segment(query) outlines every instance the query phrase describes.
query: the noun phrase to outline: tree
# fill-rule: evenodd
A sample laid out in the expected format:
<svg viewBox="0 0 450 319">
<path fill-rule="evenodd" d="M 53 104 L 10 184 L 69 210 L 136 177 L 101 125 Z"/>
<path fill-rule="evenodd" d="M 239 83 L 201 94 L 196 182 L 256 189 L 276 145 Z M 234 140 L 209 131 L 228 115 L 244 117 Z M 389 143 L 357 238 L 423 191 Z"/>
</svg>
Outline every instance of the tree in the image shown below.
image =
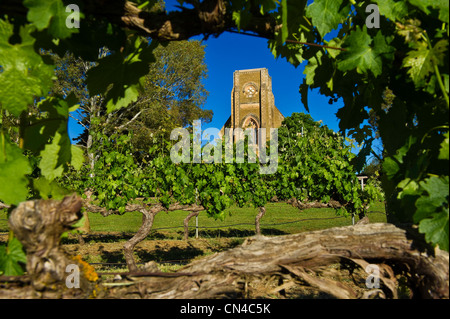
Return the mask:
<svg viewBox="0 0 450 319">
<path fill-rule="evenodd" d="M 86 147 L 91 169 L 95 163 L 94 158 L 99 156 L 92 151 L 92 145 L 102 141 L 94 141 L 95 132 L 110 135 L 122 130 L 125 135 L 129 131 L 133 131 L 133 140 L 131 141 L 135 148 L 135 152 L 148 150 L 154 137 L 168 139 L 172 128 L 190 125 L 196 118 L 208 122 L 212 119 L 212 111 L 203 109 L 207 94 L 202 81 L 207 75 L 207 70 L 204 60 L 204 48 L 199 41 L 183 41 L 156 48 L 154 52 L 156 61 L 150 64 L 149 71 L 140 90 L 138 99 L 127 107 L 107 114 L 102 94 L 93 95 L 89 92 L 86 81 L 88 71 L 95 66 L 95 62 L 86 61 L 68 52 L 61 58 L 56 54 L 50 54 L 56 65 L 56 80 L 51 93 L 65 96 L 73 92 L 80 102 L 78 109 L 69 116 L 85 129 L 83 133 L 74 139 Z M 106 48 L 102 48 L 98 57 L 104 57 L 111 53 Z M 156 118 L 153 114 L 160 114 Z"/>
<path fill-rule="evenodd" d="M 380 162 L 378 159 L 374 158 L 370 163 L 365 166 L 362 172 L 363 175 L 366 175 L 370 177 L 375 176 L 379 177 L 381 173 L 382 167 Z"/>
<path fill-rule="evenodd" d="M 142 92 L 137 101 L 125 108 L 119 110 L 109 118 L 107 130 L 111 132 L 117 130 L 126 132 L 133 131 L 133 144 L 137 150 L 146 151 L 152 143 L 148 137 L 153 136 L 160 138 L 168 139 L 172 130 L 177 127 L 191 126 L 194 120 L 201 120 L 208 123 L 212 118 L 212 111 L 203 109 L 208 93 L 205 88 L 203 82 L 207 75 L 207 69 L 204 59 L 204 46 L 198 41 L 182 41 L 170 43 L 164 46 L 159 46 L 153 51 L 156 61 L 150 65 L 149 74 L 145 77 Z"/>
</svg>

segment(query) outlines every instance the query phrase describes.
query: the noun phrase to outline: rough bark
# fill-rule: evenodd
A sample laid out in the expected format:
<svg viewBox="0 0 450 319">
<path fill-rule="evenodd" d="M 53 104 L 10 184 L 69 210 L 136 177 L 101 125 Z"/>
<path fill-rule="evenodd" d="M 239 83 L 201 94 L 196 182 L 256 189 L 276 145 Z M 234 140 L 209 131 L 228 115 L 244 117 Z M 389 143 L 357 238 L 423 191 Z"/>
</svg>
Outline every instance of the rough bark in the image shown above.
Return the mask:
<svg viewBox="0 0 450 319">
<path fill-rule="evenodd" d="M 128 241 L 124 245 L 124 255 L 128 268 L 130 272 L 134 272 L 139 271 L 135 260 L 133 256 L 133 252 L 136 245 L 147 237 L 151 231 L 156 214 L 164 210 L 162 206 L 158 205 L 151 208 L 150 209 L 142 208 L 139 210 L 143 215 L 143 222 L 141 226 L 135 235 Z"/>
<path fill-rule="evenodd" d="M 189 213 L 187 217 L 185 218 L 183 222 L 184 226 L 184 239 L 187 240 L 189 239 L 189 222 L 191 218 L 196 217 L 201 213 L 198 211 L 194 211 L 190 213 Z"/>
<path fill-rule="evenodd" d="M 256 217 L 255 220 L 256 235 L 261 235 L 261 233 L 260 222 L 262 218 L 265 214 L 266 212 L 266 208 L 264 207 L 259 207 L 259 212 Z"/>
<path fill-rule="evenodd" d="M 31 284 L 35 291 L 61 291 L 65 289 L 65 280 L 68 274 L 66 270 L 67 265 L 72 264 L 78 264 L 77 261 L 71 258 L 61 249 L 60 240 L 62 234 L 70 229 L 72 224 L 74 224 L 81 216 L 80 210 L 82 202 L 80 198 L 75 195 L 65 197 L 62 201 L 52 200 L 35 200 L 20 203 L 11 213 L 9 220 L 10 228 L 21 242 L 27 254 L 27 261 L 26 270 Z M 80 284 L 84 286 L 89 283 L 82 276 Z M 79 265 L 81 269 L 83 265 Z"/>
<path fill-rule="evenodd" d="M 314 208 L 339 208 L 343 207 L 343 205 L 337 201 L 331 200 L 327 203 L 317 202 L 318 201 L 310 202 L 303 202 L 293 198 L 294 199 L 290 199 L 287 203 L 301 210 L 305 209 Z"/>
<path fill-rule="evenodd" d="M 182 210 L 186 211 L 199 212 L 205 209 L 201 206 L 197 205 L 183 205 L 177 203 L 169 205 L 167 209 L 159 204 L 154 205 L 149 208 L 143 206 L 137 205 L 127 205 L 126 211 L 140 211 L 143 215 L 143 222 L 137 233 L 127 242 L 124 245 L 124 254 L 128 268 L 130 272 L 136 272 L 138 269 L 137 265 L 133 256 L 133 252 L 136 245 L 146 238 L 150 233 L 153 225 L 154 219 L 157 214 L 162 211 L 169 211 Z"/>
<path fill-rule="evenodd" d="M 90 223 L 89 216 L 87 211 L 83 211 L 82 215 L 83 213 L 84 222 L 82 226 L 76 229 L 78 231 L 77 235 L 79 243 L 82 245 L 86 244 L 85 243 L 83 236 L 83 234 L 88 234 L 90 231 Z"/>
<path fill-rule="evenodd" d="M 225 252 L 215 254 L 192 263 L 169 277 L 162 274 L 147 274 L 145 280 L 137 274 L 127 274 L 134 284 L 125 288 L 118 288 L 113 292 L 119 296 L 154 298 L 214 298 L 254 296 L 259 297 L 266 297 L 271 293 L 295 286 L 310 286 L 332 297 L 348 299 L 357 298 L 368 298 L 374 295 L 390 298 L 397 297 L 398 282 L 395 275 L 402 274 L 407 277 L 409 286 L 415 297 L 428 298 L 448 298 L 449 294 L 448 264 L 449 260 L 448 253 L 439 251 L 435 254 L 417 250 L 408 238 L 405 231 L 389 224 L 367 224 L 365 225 L 351 226 L 277 237 L 257 237 L 248 239 L 242 246 Z M 361 267 L 365 269 L 370 264 L 379 266 L 380 271 L 381 289 L 356 289 L 352 286 L 323 275 L 324 267 L 332 264 L 351 265 L 355 268 Z M 254 287 L 259 287 L 257 294 L 253 291 Z"/>
</svg>

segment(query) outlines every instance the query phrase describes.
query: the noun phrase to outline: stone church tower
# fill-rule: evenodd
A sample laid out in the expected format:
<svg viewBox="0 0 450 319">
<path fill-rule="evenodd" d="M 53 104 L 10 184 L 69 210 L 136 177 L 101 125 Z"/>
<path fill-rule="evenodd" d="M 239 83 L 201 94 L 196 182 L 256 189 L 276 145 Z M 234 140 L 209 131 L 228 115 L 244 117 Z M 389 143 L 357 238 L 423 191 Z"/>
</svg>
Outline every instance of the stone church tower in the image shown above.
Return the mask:
<svg viewBox="0 0 450 319">
<path fill-rule="evenodd" d="M 272 80 L 266 68 L 261 69 L 239 70 L 234 72 L 234 83 L 231 95 L 231 115 L 220 132 L 223 137 L 225 128 L 262 128 L 266 128 L 266 139 L 270 140 L 270 128 L 276 128 L 280 127 L 284 117 L 274 104 L 274 96 L 272 90 Z"/>
</svg>

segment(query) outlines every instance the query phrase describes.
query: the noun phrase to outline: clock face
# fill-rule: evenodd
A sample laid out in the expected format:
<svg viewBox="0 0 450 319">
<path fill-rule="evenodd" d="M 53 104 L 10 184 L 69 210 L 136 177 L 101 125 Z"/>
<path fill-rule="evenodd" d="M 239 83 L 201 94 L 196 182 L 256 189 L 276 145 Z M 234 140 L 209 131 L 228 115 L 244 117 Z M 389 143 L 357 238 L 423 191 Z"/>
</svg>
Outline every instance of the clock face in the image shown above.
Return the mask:
<svg viewBox="0 0 450 319">
<path fill-rule="evenodd" d="M 247 85 L 246 85 L 244 89 L 244 95 L 249 98 L 251 98 L 255 95 L 257 94 L 257 90 L 255 86 L 251 84 Z"/>
</svg>

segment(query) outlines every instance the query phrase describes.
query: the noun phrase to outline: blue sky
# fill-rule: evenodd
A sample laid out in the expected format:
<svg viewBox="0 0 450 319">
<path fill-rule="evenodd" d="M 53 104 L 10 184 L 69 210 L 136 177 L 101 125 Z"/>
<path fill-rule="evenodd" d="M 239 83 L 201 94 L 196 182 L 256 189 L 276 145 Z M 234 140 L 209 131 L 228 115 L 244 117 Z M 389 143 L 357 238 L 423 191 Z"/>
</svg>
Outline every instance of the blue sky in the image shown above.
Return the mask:
<svg viewBox="0 0 450 319">
<path fill-rule="evenodd" d="M 209 95 L 204 109 L 211 109 L 214 113 L 212 122 L 201 128 L 214 127 L 220 129 L 231 114 L 231 92 L 233 85 L 233 74 L 235 70 L 258 68 L 267 68 L 272 79 L 273 91 L 275 98 L 275 104 L 285 117 L 289 116 L 294 112 L 306 112 L 300 98 L 299 87 L 303 80 L 303 72 L 305 63 L 296 68 L 284 59 L 275 59 L 269 49 L 265 39 L 232 33 L 225 33 L 216 38 L 211 37 L 203 43 L 206 45 L 206 62 L 208 69 L 208 78 L 203 81 Z M 335 114 L 342 105 L 338 102 L 332 105 L 328 105 L 328 99 L 313 91 L 308 93 L 308 101 L 312 118 L 317 121 L 321 121 L 331 129 L 338 131 L 338 121 Z M 69 133 L 72 139 L 80 130 L 71 119 L 69 123 Z M 167 11 L 175 10 L 174 5 L 178 4 L 176 0 L 166 0 Z M 194 39 L 202 39 L 201 36 Z"/>
<path fill-rule="evenodd" d="M 209 93 L 205 108 L 213 110 L 214 114 L 213 120 L 208 126 L 220 128 L 231 114 L 231 91 L 233 87 L 233 73 L 237 70 L 259 68 L 267 68 L 272 79 L 273 91 L 275 98 L 275 104 L 285 117 L 289 116 L 294 112 L 307 112 L 301 101 L 301 96 L 299 92 L 299 87 L 303 80 L 304 64 L 296 68 L 284 59 L 275 59 L 267 46 L 267 40 L 259 38 L 231 33 L 224 33 L 219 38 L 206 40 L 206 62 L 208 69 L 208 77 L 204 82 L 206 89 Z M 330 106 L 326 98 L 312 92 L 309 96 L 310 113 L 314 120 L 321 121 L 334 130 L 338 131 L 338 123 L 335 114 L 338 108 L 336 105 Z"/>
<path fill-rule="evenodd" d="M 295 112 L 307 112 L 301 101 L 301 96 L 299 92 L 299 87 L 304 78 L 303 71 L 306 62 L 296 68 L 284 59 L 275 59 L 268 47 L 268 43 L 266 39 L 231 33 L 223 33 L 217 38 L 211 37 L 205 41 L 206 62 L 208 69 L 208 77 L 204 82 L 206 90 L 210 92 L 204 109 L 212 109 L 214 113 L 213 121 L 204 127 L 215 127 L 220 129 L 231 114 L 231 91 L 233 87 L 233 73 L 237 70 L 259 68 L 267 68 L 272 79 L 273 92 L 275 97 L 275 104 L 285 117 L 289 116 Z M 308 95 L 309 113 L 315 121 L 321 121 L 331 129 L 338 131 L 338 120 L 335 114 L 339 108 L 343 106 L 342 103 L 328 104 L 329 99 L 311 90 Z M 167 11 L 176 10 L 177 0 L 165 0 Z M 202 39 L 202 36 L 195 39 Z"/>
</svg>

